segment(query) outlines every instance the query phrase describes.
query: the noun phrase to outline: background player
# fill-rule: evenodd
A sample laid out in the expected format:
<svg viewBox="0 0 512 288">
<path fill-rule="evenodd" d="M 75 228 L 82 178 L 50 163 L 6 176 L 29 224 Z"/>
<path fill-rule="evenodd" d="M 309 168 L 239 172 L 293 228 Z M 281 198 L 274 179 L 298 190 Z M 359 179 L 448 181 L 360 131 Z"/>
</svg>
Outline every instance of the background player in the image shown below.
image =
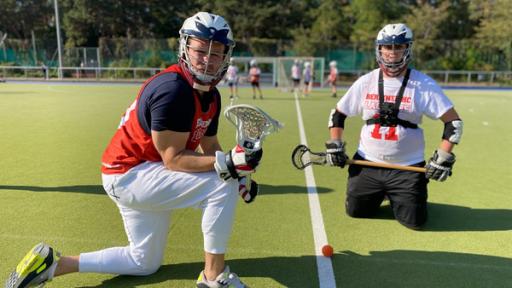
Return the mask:
<svg viewBox="0 0 512 288">
<path fill-rule="evenodd" d="M 424 135 L 420 125 L 423 114 L 434 119 L 441 119 L 445 126 L 440 145 L 428 162 L 426 174 L 414 172 L 351 165 L 348 170 L 349 174 L 345 204 L 347 214 L 353 217 L 370 217 L 375 214 L 386 195 L 389 199 L 395 217 L 401 224 L 413 229 L 419 229 L 427 220 L 427 187 L 428 179 L 443 181 L 450 175 L 455 159 L 452 149 L 454 145 L 459 143 L 462 135 L 462 122 L 450 101 L 433 79 L 418 71 L 407 67 L 412 58 L 413 33 L 405 24 L 388 24 L 378 34 L 375 46 L 376 58 L 380 68 L 372 71 L 358 79 L 341 99 L 331 113 L 329 122 L 330 138 L 326 143 L 328 161 L 330 165 L 344 167 L 348 158 L 345 152 L 345 144 L 342 140 L 345 118 L 361 114 L 365 124 L 361 130 L 359 146 L 353 159 L 365 159 L 370 161 L 403 165 L 424 166 Z"/>
<path fill-rule="evenodd" d="M 238 68 L 235 64 L 234 66 L 234 62 L 233 58 L 231 58 L 229 64 L 226 74 L 226 80 L 230 89 L 230 99 L 233 100 L 234 98 L 238 99 L 238 83 L 239 79 L 238 74 Z"/>
<path fill-rule="evenodd" d="M 301 74 L 302 74 L 299 60 L 295 58 L 294 63 L 291 68 L 292 89 L 292 93 L 298 93 L 300 88 Z"/>
<path fill-rule="evenodd" d="M 303 86 L 304 84 L 303 91 L 303 95 L 304 97 L 308 96 L 311 90 L 312 80 L 312 73 L 311 62 L 305 62 L 304 66 L 303 75 Z"/>
<path fill-rule="evenodd" d="M 338 75 L 337 62 L 333 60 L 329 64 L 330 70 L 328 78 L 328 82 L 331 88 L 332 97 L 336 98 L 337 96 L 337 90 L 336 83 Z"/>
<path fill-rule="evenodd" d="M 249 71 L 249 80 L 251 84 L 253 91 L 253 99 L 256 99 L 256 89 L 259 93 L 260 100 L 261 99 L 263 99 L 262 90 L 261 92 L 260 83 L 260 79 L 261 71 L 259 67 L 258 66 L 256 59 L 252 59 L 250 62 L 251 67 Z"/>
</svg>

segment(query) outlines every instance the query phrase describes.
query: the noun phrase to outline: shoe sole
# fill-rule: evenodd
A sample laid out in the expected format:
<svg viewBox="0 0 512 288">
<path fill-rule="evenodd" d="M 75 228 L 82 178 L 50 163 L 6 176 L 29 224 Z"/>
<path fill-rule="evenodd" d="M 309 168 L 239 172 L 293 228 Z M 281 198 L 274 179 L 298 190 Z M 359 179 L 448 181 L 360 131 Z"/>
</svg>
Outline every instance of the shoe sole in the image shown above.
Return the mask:
<svg viewBox="0 0 512 288">
<path fill-rule="evenodd" d="M 17 266 L 15 271 L 11 273 L 6 283 L 6 288 L 12 288 L 25 287 L 34 279 L 38 277 L 46 270 L 51 267 L 44 263 L 47 257 L 51 254 L 52 259 L 53 257 L 53 249 L 45 244 L 40 243 L 30 250 L 20 262 Z M 48 246 L 48 252 L 47 256 L 43 255 L 43 250 Z M 45 286 L 45 281 L 35 286 L 39 288 Z M 27 279 L 35 272 L 31 278 L 27 283 Z M 59 257 L 59 253 L 55 253 L 57 254 L 56 259 Z M 56 262 L 53 260 L 52 264 Z"/>
</svg>

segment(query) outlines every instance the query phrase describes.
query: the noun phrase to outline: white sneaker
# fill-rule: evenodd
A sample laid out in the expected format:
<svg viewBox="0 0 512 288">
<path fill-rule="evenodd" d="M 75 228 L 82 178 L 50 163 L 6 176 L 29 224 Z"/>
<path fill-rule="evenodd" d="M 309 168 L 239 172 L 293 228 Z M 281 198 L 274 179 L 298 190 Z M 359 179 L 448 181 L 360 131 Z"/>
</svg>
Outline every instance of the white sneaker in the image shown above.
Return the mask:
<svg viewBox="0 0 512 288">
<path fill-rule="evenodd" d="M 31 249 L 19 263 L 14 271 L 10 275 L 5 284 L 5 288 L 43 287 L 47 281 L 51 281 L 57 265 L 57 263 L 60 257 L 60 253 L 56 251 L 51 247 L 44 243 L 39 243 Z"/>
<path fill-rule="evenodd" d="M 217 276 L 215 280 L 211 281 L 207 279 L 203 271 L 201 271 L 197 280 L 196 284 L 198 288 L 249 288 L 243 283 L 242 283 L 238 276 L 234 273 L 230 272 L 229 266 L 226 266 L 223 272 Z"/>
</svg>

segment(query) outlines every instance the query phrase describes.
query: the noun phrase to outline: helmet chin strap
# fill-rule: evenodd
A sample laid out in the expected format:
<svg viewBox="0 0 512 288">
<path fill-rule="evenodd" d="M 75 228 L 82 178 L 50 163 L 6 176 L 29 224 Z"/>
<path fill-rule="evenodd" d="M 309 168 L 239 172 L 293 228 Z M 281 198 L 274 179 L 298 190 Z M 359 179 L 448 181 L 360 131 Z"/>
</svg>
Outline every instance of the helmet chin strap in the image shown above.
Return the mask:
<svg viewBox="0 0 512 288">
<path fill-rule="evenodd" d="M 192 86 L 194 90 L 195 89 L 201 91 L 206 92 L 210 91 L 211 87 L 210 85 L 204 85 L 194 81 Z"/>
<path fill-rule="evenodd" d="M 391 77 L 397 77 L 401 74 L 407 69 L 407 65 L 405 65 L 399 69 L 395 71 L 392 71 L 383 64 L 379 64 L 380 68 L 386 76 Z"/>
<path fill-rule="evenodd" d="M 192 75 L 188 69 L 187 64 L 180 57 L 179 64 L 181 67 L 187 81 L 192 87 L 192 88 L 200 91 L 207 92 L 211 90 L 213 86 L 214 86 L 218 83 L 212 84 L 205 84 L 200 82 Z"/>
</svg>

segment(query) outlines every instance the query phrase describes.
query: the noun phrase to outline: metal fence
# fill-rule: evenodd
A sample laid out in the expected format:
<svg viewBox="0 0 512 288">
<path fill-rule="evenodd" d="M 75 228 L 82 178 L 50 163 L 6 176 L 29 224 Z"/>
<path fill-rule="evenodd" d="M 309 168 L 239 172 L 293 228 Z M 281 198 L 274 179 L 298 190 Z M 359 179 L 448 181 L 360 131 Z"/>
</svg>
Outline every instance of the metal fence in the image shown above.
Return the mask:
<svg viewBox="0 0 512 288">
<path fill-rule="evenodd" d="M 164 69 L 159 67 L 149 68 L 119 67 L 118 68 L 96 67 L 62 67 L 63 80 L 86 81 L 142 81 L 160 72 Z M 429 71 L 421 71 L 435 79 L 439 84 L 448 85 L 457 85 L 498 86 L 512 86 L 512 71 L 452 71 L 433 70 Z M 16 80 L 58 80 L 59 68 L 42 66 L 0 66 L 0 78 Z M 339 78 L 344 85 L 349 85 L 359 77 L 370 71 L 368 70 L 341 70 L 339 73 Z M 262 80 L 267 79 L 270 81 L 262 81 L 262 84 L 273 85 L 271 72 L 266 75 L 262 75 Z"/>
<path fill-rule="evenodd" d="M 63 67 L 60 69 L 62 72 L 63 80 L 91 81 L 114 80 L 144 80 L 156 74 L 162 70 L 162 68 L 146 68 L 124 67 L 119 68 L 99 67 Z M 36 67 L 32 66 L 0 66 L 0 77 L 4 79 L 29 80 L 58 80 L 59 68 L 43 66 Z"/>
</svg>

